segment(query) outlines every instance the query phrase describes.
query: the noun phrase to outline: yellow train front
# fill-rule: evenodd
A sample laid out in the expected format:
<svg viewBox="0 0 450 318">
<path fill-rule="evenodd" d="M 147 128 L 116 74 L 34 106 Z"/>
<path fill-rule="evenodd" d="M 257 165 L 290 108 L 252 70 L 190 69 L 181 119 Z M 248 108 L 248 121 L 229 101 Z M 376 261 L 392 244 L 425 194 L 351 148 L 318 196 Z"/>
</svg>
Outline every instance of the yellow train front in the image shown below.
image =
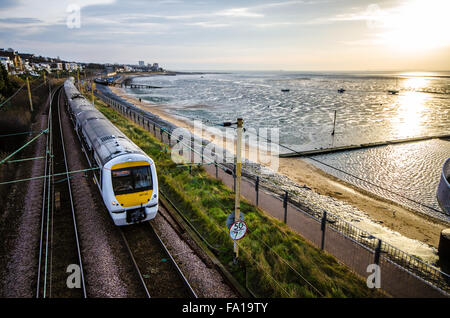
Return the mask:
<svg viewBox="0 0 450 318">
<path fill-rule="evenodd" d="M 156 216 L 158 209 L 158 186 L 155 166 L 151 158 L 145 155 L 135 153 L 116 157 L 105 164 L 102 169 L 101 184 L 103 200 L 108 209 L 115 224 L 121 226 L 150 220 Z"/>
<path fill-rule="evenodd" d="M 155 165 L 152 159 L 128 138 L 101 113 L 81 95 L 73 83 L 73 78 L 65 82 L 64 87 L 68 104 L 68 109 L 76 132 L 82 144 L 87 159 L 90 165 L 94 169 L 94 179 L 99 189 L 106 207 L 116 225 L 121 226 L 146 221 L 154 218 L 158 210 L 158 183 Z"/>
</svg>

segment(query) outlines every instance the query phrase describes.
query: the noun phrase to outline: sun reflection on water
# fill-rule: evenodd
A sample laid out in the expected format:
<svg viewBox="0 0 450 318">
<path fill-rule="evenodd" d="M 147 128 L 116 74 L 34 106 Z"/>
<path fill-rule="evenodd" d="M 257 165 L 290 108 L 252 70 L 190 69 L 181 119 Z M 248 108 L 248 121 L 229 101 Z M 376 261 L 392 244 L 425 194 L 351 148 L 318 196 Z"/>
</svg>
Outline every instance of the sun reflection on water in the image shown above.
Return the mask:
<svg viewBox="0 0 450 318">
<path fill-rule="evenodd" d="M 399 138 L 405 138 L 413 136 L 418 136 L 425 135 L 426 132 L 424 123 L 426 123 L 428 119 L 427 106 L 426 104 L 427 94 L 412 91 L 408 91 L 399 95 L 397 103 L 398 105 L 396 113 L 391 122 L 393 126 L 394 134 Z"/>
<path fill-rule="evenodd" d="M 409 77 L 405 79 L 404 79 L 402 83 L 402 87 L 408 90 L 419 90 L 427 87 L 429 83 L 429 79 L 422 77 Z"/>
</svg>

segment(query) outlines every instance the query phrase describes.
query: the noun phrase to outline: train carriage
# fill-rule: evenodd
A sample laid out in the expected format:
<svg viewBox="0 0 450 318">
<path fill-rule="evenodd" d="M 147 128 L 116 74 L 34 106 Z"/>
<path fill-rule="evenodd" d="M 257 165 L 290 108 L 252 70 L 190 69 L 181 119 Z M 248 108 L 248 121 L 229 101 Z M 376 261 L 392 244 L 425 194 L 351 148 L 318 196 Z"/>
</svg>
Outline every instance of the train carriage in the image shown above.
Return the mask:
<svg viewBox="0 0 450 318">
<path fill-rule="evenodd" d="M 146 221 L 154 218 L 158 210 L 158 183 L 155 165 L 152 159 L 147 155 L 83 97 L 75 87 L 73 77 L 65 82 L 64 87 L 68 104 L 68 109 L 74 123 L 75 129 L 82 143 L 87 158 L 91 167 L 98 167 L 94 174 L 94 179 L 99 189 L 105 204 L 115 224 L 121 226 Z"/>
</svg>

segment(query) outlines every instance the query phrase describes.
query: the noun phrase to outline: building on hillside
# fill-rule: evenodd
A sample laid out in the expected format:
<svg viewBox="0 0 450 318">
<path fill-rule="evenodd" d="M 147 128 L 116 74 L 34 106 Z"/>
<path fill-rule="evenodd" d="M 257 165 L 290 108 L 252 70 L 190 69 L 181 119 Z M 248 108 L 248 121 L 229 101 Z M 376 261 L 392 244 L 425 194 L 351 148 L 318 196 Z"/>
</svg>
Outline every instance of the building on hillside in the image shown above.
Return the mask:
<svg viewBox="0 0 450 318">
<path fill-rule="evenodd" d="M 14 71 L 14 63 L 8 58 L 10 57 L 4 56 L 0 56 L 0 63 L 4 66 L 8 73 L 10 73 Z"/>
<path fill-rule="evenodd" d="M 12 49 L 10 48 L 6 50 L 4 49 L 0 49 L 0 57 L 8 57 L 9 59 L 13 64 L 13 70 L 9 71 L 11 72 L 16 71 L 21 71 L 22 69 L 22 61 L 18 53 Z"/>
<path fill-rule="evenodd" d="M 34 64 L 34 69 L 38 71 L 46 71 L 48 73 L 52 72 L 51 71 L 51 65 L 48 63 L 38 63 Z"/>
<path fill-rule="evenodd" d="M 62 71 L 63 69 L 63 63 L 51 63 L 50 66 L 51 64 L 51 69 L 57 71 Z"/>
<path fill-rule="evenodd" d="M 70 63 L 65 62 L 67 63 L 62 63 L 63 69 L 65 71 L 69 71 L 70 73 L 71 68 Z"/>
<path fill-rule="evenodd" d="M 158 63 L 153 63 L 152 68 L 151 66 L 151 71 L 156 72 L 160 71 L 160 68 Z"/>
</svg>

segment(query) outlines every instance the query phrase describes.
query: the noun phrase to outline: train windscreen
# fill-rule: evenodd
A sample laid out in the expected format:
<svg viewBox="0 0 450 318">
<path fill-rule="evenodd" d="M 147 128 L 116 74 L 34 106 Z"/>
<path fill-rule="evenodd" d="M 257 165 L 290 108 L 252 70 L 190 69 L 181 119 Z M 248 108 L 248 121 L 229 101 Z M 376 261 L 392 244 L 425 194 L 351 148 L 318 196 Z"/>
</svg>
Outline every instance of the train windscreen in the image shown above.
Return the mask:
<svg viewBox="0 0 450 318">
<path fill-rule="evenodd" d="M 112 181 L 114 193 L 117 195 L 138 192 L 149 190 L 153 188 L 151 172 L 149 166 L 142 166 L 140 167 L 134 167 L 112 170 Z"/>
</svg>

